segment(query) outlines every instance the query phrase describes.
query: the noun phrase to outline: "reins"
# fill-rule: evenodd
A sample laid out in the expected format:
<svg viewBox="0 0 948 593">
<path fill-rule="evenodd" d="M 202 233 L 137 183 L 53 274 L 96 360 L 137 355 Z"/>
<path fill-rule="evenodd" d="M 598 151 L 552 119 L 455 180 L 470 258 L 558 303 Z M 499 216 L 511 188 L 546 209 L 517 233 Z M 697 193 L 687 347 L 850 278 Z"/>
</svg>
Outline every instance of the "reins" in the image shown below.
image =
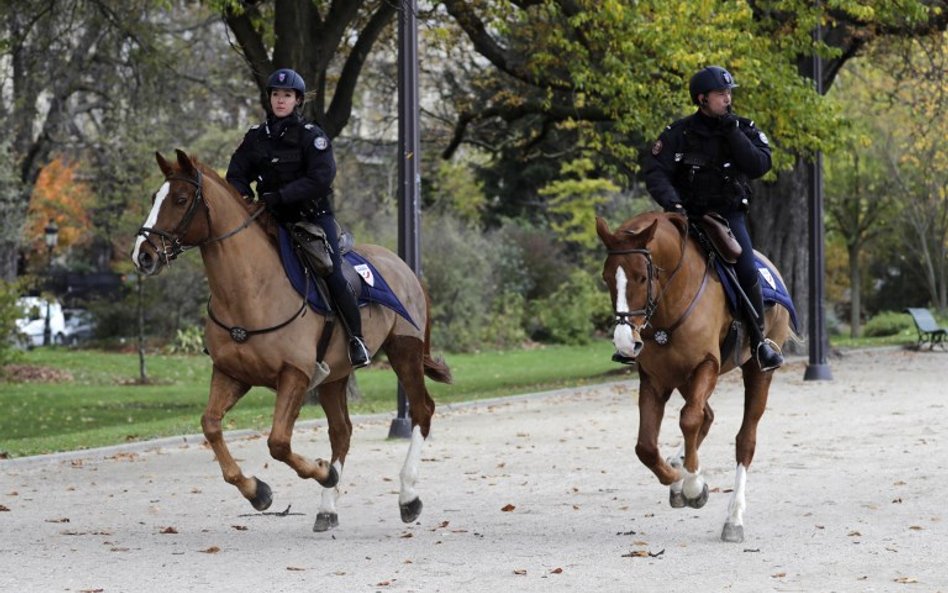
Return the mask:
<svg viewBox="0 0 948 593">
<path fill-rule="evenodd" d="M 191 203 L 181 220 L 172 232 L 168 232 L 150 227 L 141 227 L 138 232 L 155 250 L 166 264 L 190 249 L 199 248 L 230 238 L 249 227 L 267 209 L 263 205 L 251 214 L 237 227 L 219 236 L 211 237 L 192 245 L 183 245 L 180 236 L 186 233 L 196 214 L 199 203 L 203 203 L 207 221 L 207 228 L 211 230 L 210 212 L 202 192 L 202 173 L 196 169 L 196 179 L 177 174 L 166 177 L 166 181 L 183 181 L 194 186 L 195 190 Z M 245 342 L 252 336 L 276 331 L 288 325 L 297 318 L 305 314 L 309 289 L 309 277 L 307 273 L 304 294 L 300 307 L 291 317 L 280 323 L 269 327 L 258 329 L 247 329 L 237 325 L 229 326 L 220 321 L 211 308 L 211 297 L 208 298 L 207 309 L 208 317 L 217 325 L 229 333 L 232 339 L 239 344 Z M 155 245 L 149 235 L 155 235 L 161 238 L 161 248 Z"/>
<path fill-rule="evenodd" d="M 179 237 L 186 233 L 195 216 L 199 202 L 205 204 L 205 213 L 208 220 L 208 228 L 210 228 L 210 212 L 205 203 L 202 190 L 202 181 L 203 177 L 200 171 L 196 170 L 196 179 L 180 175 L 171 175 L 165 179 L 170 182 L 174 180 L 183 181 L 195 186 L 195 192 L 190 205 L 181 220 L 172 232 L 168 232 L 150 227 L 141 227 L 136 235 L 143 237 L 155 250 L 166 264 L 170 262 L 186 251 L 224 240 L 246 229 L 265 211 L 266 207 L 262 206 L 254 212 L 237 227 L 217 237 L 210 237 L 198 243 L 191 245 L 183 245 Z M 158 236 L 162 239 L 161 249 L 145 234 Z"/>
</svg>

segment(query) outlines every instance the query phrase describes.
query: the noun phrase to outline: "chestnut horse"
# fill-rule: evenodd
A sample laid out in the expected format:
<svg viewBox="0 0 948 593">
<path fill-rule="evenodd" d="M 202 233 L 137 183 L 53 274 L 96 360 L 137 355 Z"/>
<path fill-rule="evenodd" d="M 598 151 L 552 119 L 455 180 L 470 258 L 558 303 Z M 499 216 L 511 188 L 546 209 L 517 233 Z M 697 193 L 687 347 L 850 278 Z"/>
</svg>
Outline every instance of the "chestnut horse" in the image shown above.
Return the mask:
<svg viewBox="0 0 948 593">
<path fill-rule="evenodd" d="M 745 492 L 747 472 L 755 452 L 757 427 L 766 407 L 772 372 L 761 372 L 745 340 L 738 353 L 725 354 L 725 341 L 734 318 L 728 306 L 724 290 L 703 249 L 688 231 L 688 222 L 683 215 L 649 212 L 626 221 L 613 234 L 603 220 L 597 217 L 597 232 L 608 251 L 602 275 L 610 291 L 617 322 L 613 340 L 619 355 L 637 361 L 639 377 L 639 426 L 636 455 L 670 490 L 670 506 L 700 508 L 707 502 L 709 489 L 701 473 L 698 450 L 715 417 L 708 402 L 720 374 L 741 366 L 744 386 L 744 417 L 736 439 L 736 477 L 721 538 L 726 541 L 743 542 L 743 517 L 746 507 Z M 667 460 L 660 455 L 658 438 L 666 404 L 675 389 L 685 400 L 678 422 L 683 436 L 683 450 Z M 766 335 L 780 346 L 791 334 L 789 310 L 775 305 L 766 311 Z"/>
<path fill-rule="evenodd" d="M 222 418 L 252 386 L 265 386 L 277 392 L 268 446 L 272 457 L 289 465 L 302 478 L 313 478 L 324 487 L 313 531 L 324 531 L 339 524 L 336 506 L 338 483 L 348 453 L 352 429 L 347 407 L 346 388 L 352 369 L 348 359 L 347 337 L 341 328 L 331 333 L 322 363 L 317 364 L 317 346 L 326 325 L 326 318 L 309 310 L 284 271 L 274 232 L 276 226 L 262 208 L 249 204 L 214 171 L 178 149 L 176 164 L 156 153 L 157 161 L 166 179 L 153 198 L 153 206 L 138 236 L 132 255 L 136 268 L 145 275 L 154 275 L 187 248 L 200 248 L 210 288 L 209 319 L 205 324 L 205 344 L 213 362 L 209 399 L 201 421 L 203 432 L 215 454 L 226 481 L 236 486 L 258 511 L 267 509 L 273 500 L 270 487 L 259 478 L 244 475 L 229 451 L 222 434 Z M 435 405 L 425 386 L 424 375 L 441 382 L 450 382 L 450 370 L 442 361 L 431 358 L 428 297 L 412 270 L 391 251 L 375 245 L 359 245 L 357 250 L 379 271 L 412 318 L 413 324 L 389 308 L 374 304 L 361 308 L 365 340 L 372 354 L 382 348 L 408 397 L 412 427 L 411 441 L 401 473 L 400 510 L 404 522 L 414 522 L 423 507 L 415 489 L 423 444 L 428 435 Z M 327 418 L 332 460 L 308 460 L 291 448 L 292 430 L 307 394 L 318 385 L 319 400 Z"/>
</svg>

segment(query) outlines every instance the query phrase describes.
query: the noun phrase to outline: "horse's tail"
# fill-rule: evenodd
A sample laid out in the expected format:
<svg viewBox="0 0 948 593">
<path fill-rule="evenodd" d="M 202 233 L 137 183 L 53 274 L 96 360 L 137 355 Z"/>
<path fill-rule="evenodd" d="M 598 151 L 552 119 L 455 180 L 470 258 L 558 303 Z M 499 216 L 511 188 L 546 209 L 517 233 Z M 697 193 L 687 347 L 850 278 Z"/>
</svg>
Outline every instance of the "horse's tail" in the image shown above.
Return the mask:
<svg viewBox="0 0 948 593">
<path fill-rule="evenodd" d="M 426 324 L 424 332 L 424 341 L 423 358 L 424 374 L 431 379 L 438 382 L 450 384 L 453 380 L 451 371 L 447 364 L 443 358 L 432 358 L 430 351 L 431 315 L 431 302 L 427 291 L 423 286 L 423 291 L 426 303 Z"/>
</svg>

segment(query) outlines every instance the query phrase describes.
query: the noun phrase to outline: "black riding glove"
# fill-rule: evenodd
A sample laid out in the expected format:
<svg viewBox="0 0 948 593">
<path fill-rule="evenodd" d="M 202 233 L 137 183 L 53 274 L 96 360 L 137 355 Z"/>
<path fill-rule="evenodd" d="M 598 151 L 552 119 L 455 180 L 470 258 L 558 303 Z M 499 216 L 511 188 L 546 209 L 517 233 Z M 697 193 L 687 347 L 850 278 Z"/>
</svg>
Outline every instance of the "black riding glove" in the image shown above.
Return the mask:
<svg viewBox="0 0 948 593">
<path fill-rule="evenodd" d="M 729 111 L 723 115 L 719 119 L 721 129 L 727 132 L 736 131 L 739 127 L 739 122 L 738 118 L 734 113 Z"/>
<path fill-rule="evenodd" d="M 260 199 L 269 207 L 274 207 L 280 205 L 282 202 L 282 197 L 279 191 L 273 192 L 266 192 L 260 195 Z"/>
</svg>

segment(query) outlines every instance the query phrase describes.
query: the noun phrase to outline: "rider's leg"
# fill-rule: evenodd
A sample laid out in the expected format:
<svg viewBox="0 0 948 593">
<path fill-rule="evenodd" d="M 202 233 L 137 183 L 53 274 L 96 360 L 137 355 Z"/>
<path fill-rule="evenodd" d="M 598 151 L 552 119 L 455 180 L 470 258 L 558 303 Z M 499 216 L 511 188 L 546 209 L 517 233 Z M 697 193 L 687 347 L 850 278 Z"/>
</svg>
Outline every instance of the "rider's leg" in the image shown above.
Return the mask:
<svg viewBox="0 0 948 593">
<path fill-rule="evenodd" d="M 735 212 L 724 215 L 728 220 L 735 237 L 742 247 L 742 253 L 735 265 L 735 270 L 742 289 L 750 300 L 749 304 L 741 299 L 741 307 L 745 314 L 750 340 L 751 352 L 761 369 L 765 372 L 780 367 L 784 362 L 778 346 L 764 336 L 764 319 L 765 311 L 759 279 L 759 275 L 753 253 L 753 247 L 746 226 L 744 212 Z"/>
<path fill-rule="evenodd" d="M 325 279 L 335 305 L 350 335 L 349 348 L 349 357 L 353 368 L 360 368 L 369 364 L 370 356 L 364 341 L 362 333 L 361 316 L 354 291 L 346 279 L 342 271 L 342 260 L 339 249 L 336 223 L 332 214 L 327 211 L 318 216 L 314 222 L 322 227 L 326 233 L 333 265 L 333 272 Z"/>
</svg>

